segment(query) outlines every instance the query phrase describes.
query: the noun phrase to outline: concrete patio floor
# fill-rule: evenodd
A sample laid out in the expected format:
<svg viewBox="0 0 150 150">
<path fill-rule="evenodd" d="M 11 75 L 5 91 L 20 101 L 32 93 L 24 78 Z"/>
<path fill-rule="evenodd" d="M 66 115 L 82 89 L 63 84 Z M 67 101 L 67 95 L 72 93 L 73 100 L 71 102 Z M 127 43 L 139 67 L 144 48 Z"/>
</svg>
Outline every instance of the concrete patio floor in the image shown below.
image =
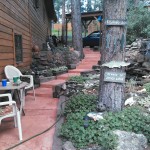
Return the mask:
<svg viewBox="0 0 150 150">
<path fill-rule="evenodd" d="M 80 71 L 81 72 L 92 69 L 92 66 L 97 64 L 99 59 L 100 59 L 100 54 L 101 53 L 92 51 L 90 48 L 84 48 L 85 58 L 80 63 L 77 67 L 77 68 L 73 70 L 69 70 L 69 72 L 62 75 L 57 76 L 57 78 L 53 80 L 41 84 L 40 88 L 35 89 L 36 96 L 36 100 L 35 101 L 32 95 L 32 91 L 29 91 L 27 96 L 26 97 L 26 101 L 24 109 L 25 113 L 25 116 L 22 116 L 21 121 L 22 119 L 23 140 L 25 140 L 28 138 L 45 130 L 54 124 L 56 120 L 57 112 L 57 107 L 59 100 L 59 99 L 53 97 L 52 95 L 54 87 L 59 84 L 65 83 L 65 82 L 70 76 L 79 75 L 80 75 Z M 53 139 L 55 131 L 55 127 L 53 127 L 53 128 L 45 133 L 30 140 L 12 149 L 15 150 L 52 150 Z M 14 124 L 11 118 L 2 122 L 0 126 L 0 150 L 5 150 L 14 145 L 18 143 L 19 143 L 18 134 L 18 129 L 13 126 Z"/>
</svg>

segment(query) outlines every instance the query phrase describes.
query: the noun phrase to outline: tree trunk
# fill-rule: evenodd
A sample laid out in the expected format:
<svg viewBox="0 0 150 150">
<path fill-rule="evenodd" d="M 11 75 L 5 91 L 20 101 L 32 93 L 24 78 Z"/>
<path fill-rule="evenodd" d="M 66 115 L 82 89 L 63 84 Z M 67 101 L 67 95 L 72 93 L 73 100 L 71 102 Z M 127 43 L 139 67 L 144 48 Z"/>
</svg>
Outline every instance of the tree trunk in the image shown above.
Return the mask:
<svg viewBox="0 0 150 150">
<path fill-rule="evenodd" d="M 71 9 L 72 13 L 71 11 L 72 19 L 72 31 L 73 41 L 73 45 L 74 49 L 80 52 L 80 58 L 82 59 L 84 55 L 83 53 L 83 49 L 82 36 L 82 30 L 81 17 L 80 4 L 80 0 L 71 0 Z"/>
<path fill-rule="evenodd" d="M 62 7 L 62 43 L 65 44 L 66 44 L 65 38 L 65 34 L 66 28 L 65 30 L 66 25 L 65 12 L 65 0 L 63 0 Z"/>
<path fill-rule="evenodd" d="M 126 12 L 127 0 L 106 0 L 104 1 L 103 18 L 103 22 L 104 20 L 103 27 L 102 47 L 101 54 L 101 63 L 103 64 L 107 62 L 116 61 L 124 61 L 124 51 L 126 43 L 126 26 L 118 25 L 106 25 L 105 20 L 109 20 L 112 19 L 116 21 L 121 19 L 126 20 Z M 104 81 L 104 74 L 109 71 L 117 73 L 124 73 L 124 69 L 123 67 L 119 68 L 113 68 L 111 69 L 107 67 L 102 67 L 101 71 L 100 80 L 99 102 L 100 103 L 104 105 L 108 111 L 120 111 L 122 108 L 124 104 L 124 84 L 122 83 L 108 82 Z"/>
</svg>

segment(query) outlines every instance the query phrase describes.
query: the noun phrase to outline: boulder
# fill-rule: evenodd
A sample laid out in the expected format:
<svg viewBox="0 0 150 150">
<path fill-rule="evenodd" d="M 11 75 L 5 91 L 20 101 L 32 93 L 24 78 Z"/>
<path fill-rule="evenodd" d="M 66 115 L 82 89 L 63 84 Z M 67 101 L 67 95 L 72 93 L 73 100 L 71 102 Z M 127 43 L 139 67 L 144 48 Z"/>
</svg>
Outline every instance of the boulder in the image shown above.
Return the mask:
<svg viewBox="0 0 150 150">
<path fill-rule="evenodd" d="M 137 47 L 138 46 L 137 42 L 134 42 L 130 45 L 133 47 Z"/>
<path fill-rule="evenodd" d="M 115 132 L 114 130 L 114 135 L 115 133 L 118 137 L 118 143 L 117 150 L 145 150 L 143 149 L 147 148 L 147 141 L 146 137 L 142 134 L 136 134 L 132 132 L 128 132 L 117 130 Z"/>
<path fill-rule="evenodd" d="M 75 150 L 77 149 L 73 146 L 72 142 L 68 141 L 67 142 L 66 141 L 62 147 L 62 150 Z"/>
<path fill-rule="evenodd" d="M 143 62 L 144 62 L 145 58 L 144 55 L 140 54 L 142 53 L 137 53 L 136 57 L 135 58 L 138 63 Z"/>
<path fill-rule="evenodd" d="M 99 146 L 93 146 L 88 148 L 82 149 L 79 150 L 105 150 Z"/>
</svg>

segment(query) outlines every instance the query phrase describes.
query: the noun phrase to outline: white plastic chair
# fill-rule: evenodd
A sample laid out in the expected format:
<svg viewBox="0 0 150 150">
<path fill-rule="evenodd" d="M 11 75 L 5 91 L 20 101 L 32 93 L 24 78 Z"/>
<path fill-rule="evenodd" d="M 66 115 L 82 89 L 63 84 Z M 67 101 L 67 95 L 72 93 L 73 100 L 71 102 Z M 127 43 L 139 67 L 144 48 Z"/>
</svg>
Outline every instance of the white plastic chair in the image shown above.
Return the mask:
<svg viewBox="0 0 150 150">
<path fill-rule="evenodd" d="M 19 77 L 17 76 L 21 77 L 20 76 L 29 78 L 30 79 L 30 83 L 25 87 L 25 89 L 29 89 L 32 88 L 33 89 L 33 93 L 34 99 L 35 101 L 35 94 L 34 85 L 33 76 L 31 75 L 23 75 L 20 71 L 20 70 L 15 67 L 11 65 L 7 65 L 4 70 L 5 72 L 6 77 L 10 82 L 13 81 L 13 77 L 17 77 L 15 76 Z"/>
<path fill-rule="evenodd" d="M 22 139 L 22 129 L 21 124 L 20 113 L 16 105 L 16 102 L 12 100 L 12 98 L 11 94 L 7 93 L 9 94 L 0 94 L 0 97 L 8 97 L 8 101 L 4 102 L 0 102 L 0 107 L 4 106 L 8 106 L 8 105 L 12 106 L 13 109 L 11 110 L 13 111 L 7 114 L 1 115 L 0 118 L 0 123 L 1 125 L 1 121 L 6 118 L 13 117 L 14 117 L 15 128 L 16 127 L 18 127 L 19 136 L 20 142 Z"/>
</svg>

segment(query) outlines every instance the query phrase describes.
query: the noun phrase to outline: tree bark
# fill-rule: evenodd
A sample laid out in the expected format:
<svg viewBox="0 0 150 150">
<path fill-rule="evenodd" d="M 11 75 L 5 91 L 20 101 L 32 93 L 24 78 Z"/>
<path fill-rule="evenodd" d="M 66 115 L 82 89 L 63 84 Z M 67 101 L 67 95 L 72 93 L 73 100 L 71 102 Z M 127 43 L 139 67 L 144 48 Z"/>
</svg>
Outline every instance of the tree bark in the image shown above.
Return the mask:
<svg viewBox="0 0 150 150">
<path fill-rule="evenodd" d="M 71 11 L 72 21 L 72 31 L 73 41 L 73 45 L 74 49 L 80 52 L 80 58 L 82 59 L 84 55 L 83 53 L 83 49 L 82 36 L 82 30 L 81 17 L 80 0 L 71 0 L 71 9 L 72 13 Z"/>
<path fill-rule="evenodd" d="M 66 44 L 65 38 L 66 40 L 65 36 L 65 32 L 66 30 L 65 27 L 66 29 L 66 25 L 65 12 L 65 1 L 67 0 L 63 0 L 62 7 L 62 43 L 65 44 Z"/>
<path fill-rule="evenodd" d="M 126 43 L 126 26 L 114 26 L 116 25 L 109 26 L 105 24 L 105 20 L 110 19 L 116 20 L 120 20 L 121 19 L 126 20 L 127 0 L 106 0 L 104 1 L 103 16 L 103 22 L 104 20 L 103 27 L 102 45 L 101 54 L 101 63 L 103 64 L 107 62 L 116 61 L 124 61 L 124 51 Z M 105 106 L 108 111 L 120 111 L 122 108 L 124 104 L 124 84 L 121 83 L 109 82 L 104 81 L 104 74 L 107 70 L 108 71 L 119 73 L 123 73 L 124 72 L 124 68 L 123 67 L 119 68 L 113 68 L 111 69 L 106 67 L 102 67 L 100 77 L 100 84 L 99 99 L 99 103 L 101 103 Z"/>
</svg>

